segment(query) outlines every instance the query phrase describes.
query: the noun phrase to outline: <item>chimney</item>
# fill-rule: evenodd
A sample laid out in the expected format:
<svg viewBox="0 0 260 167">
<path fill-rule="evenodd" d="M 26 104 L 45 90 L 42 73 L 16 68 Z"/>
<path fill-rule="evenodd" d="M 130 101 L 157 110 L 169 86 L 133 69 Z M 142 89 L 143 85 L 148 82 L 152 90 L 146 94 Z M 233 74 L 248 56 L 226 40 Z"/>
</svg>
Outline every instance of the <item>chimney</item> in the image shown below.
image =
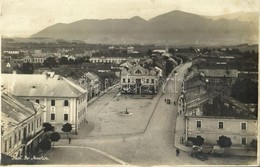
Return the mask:
<svg viewBox="0 0 260 167">
<path fill-rule="evenodd" d="M 48 72 L 45 74 L 51 78 L 53 78 L 55 76 L 55 72 Z"/>
</svg>

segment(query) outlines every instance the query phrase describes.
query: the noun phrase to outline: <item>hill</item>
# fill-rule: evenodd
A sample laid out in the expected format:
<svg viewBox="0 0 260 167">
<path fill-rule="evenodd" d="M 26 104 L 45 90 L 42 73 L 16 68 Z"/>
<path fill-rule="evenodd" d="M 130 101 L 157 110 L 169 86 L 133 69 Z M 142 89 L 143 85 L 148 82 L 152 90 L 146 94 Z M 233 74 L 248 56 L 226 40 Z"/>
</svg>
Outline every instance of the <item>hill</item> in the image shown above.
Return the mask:
<svg viewBox="0 0 260 167">
<path fill-rule="evenodd" d="M 232 15 L 224 15 L 221 17 L 216 18 L 197 15 L 176 10 L 157 16 L 147 21 L 138 16 L 128 19 L 119 19 L 93 20 L 89 19 L 77 21 L 69 24 L 63 24 L 61 23 L 48 27 L 30 37 L 38 37 L 72 40 L 81 40 L 90 43 L 117 43 L 132 44 L 130 43 L 161 44 L 166 42 L 169 44 L 176 44 L 180 45 L 187 44 L 196 44 L 201 45 L 205 44 L 212 45 L 217 45 L 222 44 L 222 45 L 247 43 L 252 44 L 256 44 L 258 39 L 258 22 L 248 22 L 236 19 L 230 19 Z M 249 13 L 244 13 L 245 17 Z M 242 15 L 240 12 L 240 18 Z M 254 20 L 253 14 L 252 19 Z"/>
</svg>

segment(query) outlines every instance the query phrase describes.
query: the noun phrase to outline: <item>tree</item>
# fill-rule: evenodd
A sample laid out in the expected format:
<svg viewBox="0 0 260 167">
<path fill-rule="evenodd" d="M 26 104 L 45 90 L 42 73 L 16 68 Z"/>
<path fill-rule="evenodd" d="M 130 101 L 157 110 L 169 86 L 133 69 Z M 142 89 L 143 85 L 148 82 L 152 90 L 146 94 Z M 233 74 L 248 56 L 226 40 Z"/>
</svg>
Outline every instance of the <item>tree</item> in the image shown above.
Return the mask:
<svg viewBox="0 0 260 167">
<path fill-rule="evenodd" d="M 43 65 L 46 67 L 53 67 L 57 65 L 56 59 L 53 57 L 49 57 L 44 61 Z"/>
<path fill-rule="evenodd" d="M 252 148 L 256 151 L 257 151 L 257 140 L 256 139 L 252 139 L 251 143 L 250 144 Z"/>
<path fill-rule="evenodd" d="M 231 92 L 231 97 L 232 97 L 244 103 L 253 103 L 257 104 L 258 100 L 258 83 L 253 81 L 249 79 L 244 79 L 242 80 L 238 79 L 234 84 L 232 87 Z"/>
<path fill-rule="evenodd" d="M 53 148 L 54 146 L 54 142 L 60 141 L 59 140 L 61 137 L 59 133 L 58 132 L 54 132 L 50 135 L 50 139 L 53 143 Z"/>
<path fill-rule="evenodd" d="M 75 64 L 81 64 L 87 61 L 85 60 L 88 58 L 84 57 L 78 57 L 77 59 L 76 57 Z"/>
<path fill-rule="evenodd" d="M 32 64 L 28 62 L 27 63 L 23 63 L 20 68 L 19 70 L 23 73 L 26 74 L 33 74 L 34 72 L 34 68 Z"/>
<path fill-rule="evenodd" d="M 175 53 L 175 49 L 174 48 L 170 48 L 168 52 L 172 54 L 173 56 Z"/>
<path fill-rule="evenodd" d="M 231 139 L 229 137 L 225 136 L 221 135 L 223 136 L 220 136 L 218 141 L 217 142 L 220 147 L 230 147 L 232 144 Z"/>
<path fill-rule="evenodd" d="M 59 64 L 61 65 L 66 64 L 68 64 L 68 60 L 67 57 L 61 57 L 59 60 Z"/>
<path fill-rule="evenodd" d="M 68 137 L 68 132 L 71 132 L 72 130 L 72 125 L 69 123 L 65 123 L 67 124 L 64 124 L 61 130 L 62 130 L 62 131 L 67 133 L 67 139 Z"/>
<path fill-rule="evenodd" d="M 48 138 L 44 138 L 38 145 L 39 148 L 45 152 L 51 149 L 51 142 Z"/>
<path fill-rule="evenodd" d="M 148 49 L 147 54 L 149 56 L 153 55 L 152 54 L 152 50 L 150 49 Z"/>
<path fill-rule="evenodd" d="M 193 140 L 193 144 L 196 145 L 200 146 L 204 144 L 204 138 L 200 137 L 202 136 L 196 136 L 198 137 Z"/>
<path fill-rule="evenodd" d="M 52 131 L 53 129 L 52 125 L 49 123 L 43 123 L 44 131 L 45 132 Z"/>
<path fill-rule="evenodd" d="M 166 71 L 165 72 L 167 77 L 169 74 L 170 74 L 173 69 L 173 65 L 172 61 L 167 60 L 166 63 Z"/>
</svg>

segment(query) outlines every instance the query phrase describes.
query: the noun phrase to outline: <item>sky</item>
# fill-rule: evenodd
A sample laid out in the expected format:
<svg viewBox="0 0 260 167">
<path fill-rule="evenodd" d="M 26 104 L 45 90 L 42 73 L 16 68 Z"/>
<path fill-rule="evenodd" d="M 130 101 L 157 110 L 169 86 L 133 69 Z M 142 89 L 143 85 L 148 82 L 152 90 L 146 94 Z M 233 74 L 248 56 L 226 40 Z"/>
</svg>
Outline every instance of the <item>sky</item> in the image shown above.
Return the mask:
<svg viewBox="0 0 260 167">
<path fill-rule="evenodd" d="M 250 12 L 259 12 L 260 8 L 260 0 L 2 0 L 1 5 L 1 20 L 0 24 L 1 30 L 1 35 L 11 37 L 27 37 L 47 27 L 57 23 L 69 23 L 83 19 L 106 19 L 110 18 L 114 19 L 119 18 L 130 18 L 135 16 L 139 16 L 147 20 L 159 15 L 175 10 L 179 10 L 200 15 L 213 16 L 237 12 L 239 11 Z"/>
</svg>

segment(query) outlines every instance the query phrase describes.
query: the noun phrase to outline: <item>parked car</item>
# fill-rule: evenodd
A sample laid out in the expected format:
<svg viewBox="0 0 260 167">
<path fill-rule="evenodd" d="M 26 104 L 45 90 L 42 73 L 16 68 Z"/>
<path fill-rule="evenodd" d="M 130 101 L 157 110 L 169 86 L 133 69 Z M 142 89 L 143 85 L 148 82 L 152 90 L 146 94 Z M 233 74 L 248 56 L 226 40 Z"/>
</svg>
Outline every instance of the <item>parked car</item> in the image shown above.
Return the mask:
<svg viewBox="0 0 260 167">
<path fill-rule="evenodd" d="M 193 153 L 193 157 L 194 157 L 202 161 L 208 160 L 208 156 L 207 155 L 203 153 L 197 152 L 198 153 Z"/>
<path fill-rule="evenodd" d="M 191 152 L 190 156 L 191 154 L 191 156 L 196 158 L 202 161 L 208 160 L 208 156 L 204 153 L 202 151 L 202 147 L 198 146 L 193 146 Z"/>
</svg>

